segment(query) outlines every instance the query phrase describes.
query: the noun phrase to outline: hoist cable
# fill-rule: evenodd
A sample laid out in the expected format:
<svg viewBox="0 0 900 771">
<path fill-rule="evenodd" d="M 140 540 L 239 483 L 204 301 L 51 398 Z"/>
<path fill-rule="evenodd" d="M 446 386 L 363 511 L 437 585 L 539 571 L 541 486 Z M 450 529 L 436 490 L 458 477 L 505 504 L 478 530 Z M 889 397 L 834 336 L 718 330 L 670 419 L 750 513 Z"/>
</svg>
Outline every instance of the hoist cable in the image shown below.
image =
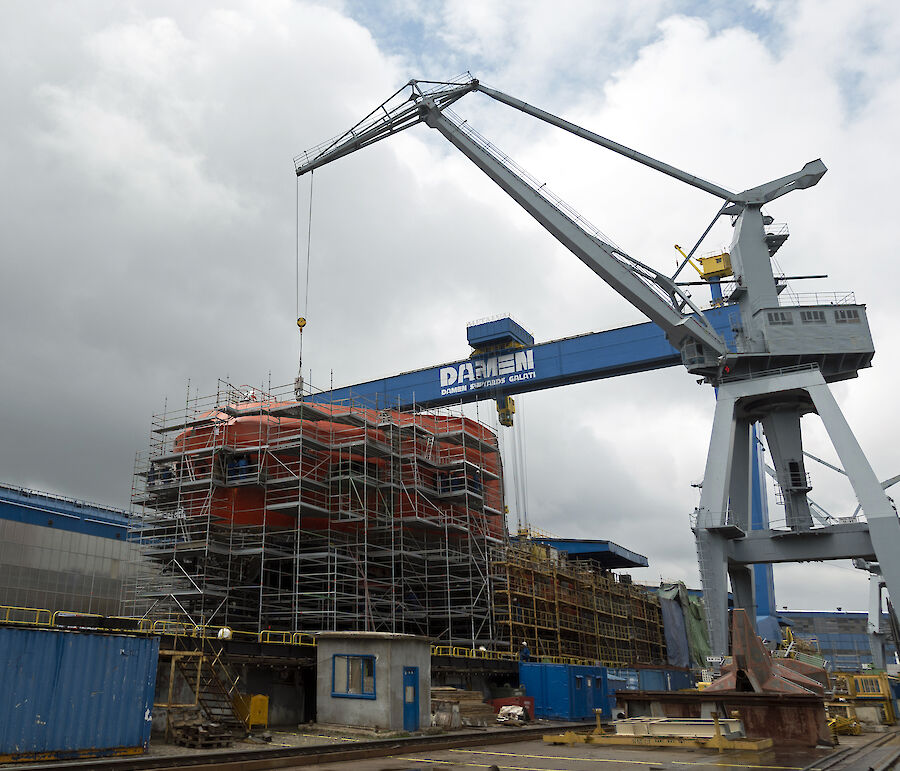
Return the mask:
<svg viewBox="0 0 900 771">
<path fill-rule="evenodd" d="M 519 398 L 517 423 L 518 427 L 521 475 L 523 520 L 525 528 L 530 528 L 530 523 L 528 515 L 528 493 L 527 450 L 526 433 L 524 411 L 524 395 L 520 395 Z"/>
<path fill-rule="evenodd" d="M 308 216 L 307 245 L 305 286 L 304 305 L 303 310 L 305 315 L 308 309 L 309 284 L 310 266 L 311 242 L 311 231 L 313 207 L 313 193 L 314 171 L 310 172 L 310 182 L 309 201 Z"/>
<path fill-rule="evenodd" d="M 295 275 L 296 293 L 296 319 L 305 318 L 308 312 L 309 284 L 311 248 L 311 233 L 313 206 L 313 188 L 314 172 L 310 172 L 309 201 L 307 216 L 307 236 L 305 264 L 305 280 L 303 304 L 301 309 L 300 300 L 300 212 L 299 189 L 299 177 L 297 181 L 296 206 L 296 271 Z M 301 326 L 299 353 L 302 362 L 303 339 L 302 328 Z"/>
</svg>

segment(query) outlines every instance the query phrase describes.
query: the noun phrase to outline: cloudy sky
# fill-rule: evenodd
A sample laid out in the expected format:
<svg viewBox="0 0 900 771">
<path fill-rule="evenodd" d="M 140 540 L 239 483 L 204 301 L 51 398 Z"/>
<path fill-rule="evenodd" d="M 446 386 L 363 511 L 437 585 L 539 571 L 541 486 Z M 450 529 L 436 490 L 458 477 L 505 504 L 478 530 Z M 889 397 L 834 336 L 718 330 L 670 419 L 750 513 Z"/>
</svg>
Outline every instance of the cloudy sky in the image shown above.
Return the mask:
<svg viewBox="0 0 900 771">
<path fill-rule="evenodd" d="M 219 377 L 238 383 L 287 383 L 296 375 L 297 207 L 304 261 L 310 178 L 294 179 L 292 156 L 347 128 L 411 77 L 444 79 L 469 70 L 484 82 L 731 189 L 752 187 L 822 157 L 830 171 L 817 187 L 778 199 L 768 211 L 793 232 L 777 261 L 788 274 L 829 273 L 830 279 L 792 287 L 800 291 L 853 290 L 868 305 L 877 351 L 874 368 L 834 390 L 880 479 L 900 472 L 894 399 L 900 371 L 900 331 L 890 194 L 900 170 L 895 144 L 900 132 L 900 11 L 893 2 L 754 2 L 427 0 L 320 2 L 0 2 L 2 120 L 0 127 L 2 274 L 0 281 L 0 481 L 126 507 L 129 502 L 134 454 L 148 445 L 151 415 L 193 393 L 214 393 Z M 342 385 L 466 356 L 465 322 L 508 311 L 542 340 L 642 321 L 640 316 L 544 232 L 440 137 L 423 125 L 315 173 L 304 368 L 313 383 Z M 652 566 L 637 577 L 698 580 L 688 517 L 698 500 L 714 395 L 679 368 L 528 395 L 519 405 L 527 451 L 528 516 L 532 524 L 560 535 L 611 539 L 648 556 Z M 692 243 L 718 208 L 718 200 L 558 132 L 475 94 L 454 109 L 635 256 L 660 268 L 675 267 L 674 243 Z M 845 565 L 780 567 L 776 574 L 779 603 L 796 608 L 865 608 L 865 578 Z M 856 500 L 838 475 L 812 466 L 815 499 L 838 516 L 852 511 Z M 808 448 L 832 462 L 837 458 L 812 417 L 805 420 Z M 731 240 L 724 222 L 707 242 L 710 250 Z"/>
</svg>

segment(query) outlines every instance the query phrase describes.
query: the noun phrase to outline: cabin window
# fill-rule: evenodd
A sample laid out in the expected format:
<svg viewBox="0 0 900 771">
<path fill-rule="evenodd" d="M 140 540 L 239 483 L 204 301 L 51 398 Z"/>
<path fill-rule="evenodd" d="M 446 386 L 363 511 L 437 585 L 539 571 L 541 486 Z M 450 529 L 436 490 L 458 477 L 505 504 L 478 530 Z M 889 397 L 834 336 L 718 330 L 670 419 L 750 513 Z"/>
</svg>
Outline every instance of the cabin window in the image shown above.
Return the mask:
<svg viewBox="0 0 900 771">
<path fill-rule="evenodd" d="M 808 323 L 825 324 L 826 322 L 825 312 L 821 310 L 805 310 L 800 312 L 801 320 L 802 323 Z"/>
<path fill-rule="evenodd" d="M 769 311 L 767 314 L 769 324 L 774 325 L 793 325 L 793 318 L 791 313 L 786 311 Z"/>
<path fill-rule="evenodd" d="M 860 316 L 858 309 L 852 308 L 842 309 L 835 310 L 835 319 L 836 323 L 854 323 L 858 324 L 861 323 Z"/>
<path fill-rule="evenodd" d="M 370 655 L 351 655 L 337 654 L 333 656 L 332 697 L 374 699 L 376 696 L 375 673 L 375 657 Z"/>
</svg>

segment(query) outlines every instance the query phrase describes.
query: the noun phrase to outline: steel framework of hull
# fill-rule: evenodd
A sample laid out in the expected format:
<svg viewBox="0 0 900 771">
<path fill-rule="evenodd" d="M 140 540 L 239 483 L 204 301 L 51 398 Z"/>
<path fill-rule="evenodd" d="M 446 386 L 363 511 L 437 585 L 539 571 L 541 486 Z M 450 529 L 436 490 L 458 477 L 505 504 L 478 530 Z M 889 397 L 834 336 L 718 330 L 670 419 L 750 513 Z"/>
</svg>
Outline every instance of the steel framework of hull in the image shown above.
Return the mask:
<svg viewBox="0 0 900 771">
<path fill-rule="evenodd" d="M 493 644 L 489 576 L 489 552 L 505 540 L 500 461 L 495 434 L 478 422 L 449 412 L 417 414 L 350 404 L 305 404 L 274 395 L 251 396 L 227 387 L 213 400 L 189 399 L 184 410 L 155 417 L 152 450 L 136 462 L 131 534 L 144 556 L 128 585 L 127 604 L 130 613 L 244 630 L 361 630 L 417 633 L 447 642 Z"/>
<path fill-rule="evenodd" d="M 183 409 L 154 417 L 152 449 L 137 459 L 129 537 L 138 545 L 141 557 L 127 583 L 126 613 L 195 626 L 213 625 L 251 632 L 358 630 L 414 633 L 456 645 L 515 651 L 523 638 L 542 656 L 564 656 L 616 665 L 665 662 L 666 652 L 658 597 L 590 561 L 573 561 L 543 544 L 508 540 L 502 494 L 502 469 L 496 435 L 485 425 L 447 409 L 420 412 L 370 408 L 317 393 L 314 401 L 298 402 L 225 385 L 215 397 L 188 399 Z"/>
<path fill-rule="evenodd" d="M 637 662 L 649 664 L 667 663 L 666 645 L 659 599 L 657 595 L 635 586 L 592 561 L 572 560 L 548 547 L 526 539 L 516 544 L 498 550 L 492 563 L 495 624 L 501 636 L 509 641 L 527 641 L 536 657 L 568 656 L 589 661 L 600 661 L 607 666 L 627 666 Z"/>
</svg>

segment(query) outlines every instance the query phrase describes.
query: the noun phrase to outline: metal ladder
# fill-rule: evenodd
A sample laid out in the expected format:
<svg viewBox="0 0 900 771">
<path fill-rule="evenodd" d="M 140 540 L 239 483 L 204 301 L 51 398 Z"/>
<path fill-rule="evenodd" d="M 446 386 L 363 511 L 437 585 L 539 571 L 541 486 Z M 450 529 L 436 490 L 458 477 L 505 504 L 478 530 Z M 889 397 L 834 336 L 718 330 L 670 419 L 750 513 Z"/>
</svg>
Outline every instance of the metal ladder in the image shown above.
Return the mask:
<svg viewBox="0 0 900 771">
<path fill-rule="evenodd" d="M 220 724 L 235 735 L 246 735 L 248 729 L 242 718 L 235 711 L 233 701 L 236 694 L 239 678 L 233 674 L 227 664 L 223 646 L 205 638 L 197 639 L 191 638 L 197 651 L 203 654 L 195 659 L 178 659 L 177 668 L 188 685 L 195 694 L 199 705 L 209 720 Z"/>
</svg>

